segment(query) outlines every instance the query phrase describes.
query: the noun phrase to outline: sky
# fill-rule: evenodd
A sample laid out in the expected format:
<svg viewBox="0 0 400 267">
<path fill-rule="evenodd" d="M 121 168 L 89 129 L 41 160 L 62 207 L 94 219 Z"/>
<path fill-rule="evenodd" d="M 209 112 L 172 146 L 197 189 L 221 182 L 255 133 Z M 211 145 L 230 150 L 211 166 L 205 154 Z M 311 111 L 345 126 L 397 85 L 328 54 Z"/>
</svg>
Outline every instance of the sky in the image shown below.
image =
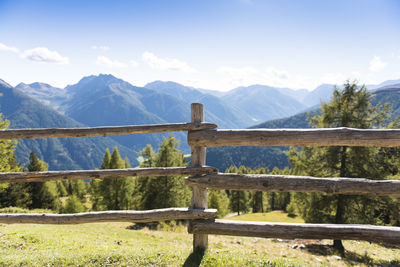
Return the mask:
<svg viewBox="0 0 400 267">
<path fill-rule="evenodd" d="M 257 0 L 188 0 L 184 1 L 164 0 L 128 1 L 76 0 L 41 1 L 0 0 L 0 78 L 14 86 L 20 83 L 44 82 L 61 88 L 78 82 L 82 77 L 102 73 L 112 74 L 137 86 L 142 86 L 155 80 L 173 81 L 198 88 L 226 91 L 239 86 L 258 84 L 297 89 L 303 88 L 311 90 L 323 83 L 341 84 L 347 79 L 356 80 L 363 84 L 377 84 L 387 80 L 400 79 L 400 0 L 343 0 L 305 1 L 285 0 L 279 1 Z"/>
</svg>

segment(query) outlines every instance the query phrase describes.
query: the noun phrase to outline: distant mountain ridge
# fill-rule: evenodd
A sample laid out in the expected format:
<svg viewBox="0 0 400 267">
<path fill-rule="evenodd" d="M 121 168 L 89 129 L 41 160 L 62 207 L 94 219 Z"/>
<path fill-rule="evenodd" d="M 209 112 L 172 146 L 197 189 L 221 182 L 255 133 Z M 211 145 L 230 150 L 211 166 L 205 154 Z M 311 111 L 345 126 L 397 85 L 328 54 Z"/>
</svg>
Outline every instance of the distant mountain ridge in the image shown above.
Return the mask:
<svg viewBox="0 0 400 267">
<path fill-rule="evenodd" d="M 111 149 L 115 146 L 118 146 L 122 156 L 128 158 L 133 166 L 137 165 L 137 161 L 138 153 L 126 147 L 121 145 L 107 137 L 94 137 L 92 138 L 63 138 L 33 139 L 19 140 L 16 150 L 16 155 L 19 162 L 27 163 L 31 151 L 33 151 L 42 159 L 49 163 L 49 170 L 82 169 L 92 169 L 100 167 L 106 147 Z M 84 127 L 84 125 L 55 111 L 49 107 L 28 96 L 22 92 L 2 82 L 0 85 L 0 110 L 6 119 L 10 120 L 10 128 L 65 128 Z"/>
<path fill-rule="evenodd" d="M 54 109 L 63 112 L 60 108 L 60 104 L 66 99 L 66 91 L 63 89 L 54 87 L 50 85 L 45 83 L 36 82 L 29 84 L 22 83 L 18 84 L 15 88 L 30 96 L 34 98 L 43 104 L 50 106 Z"/>
<path fill-rule="evenodd" d="M 190 103 L 198 102 L 204 104 L 205 120 L 215 123 L 221 128 L 240 128 L 249 126 L 251 123 L 251 117 L 245 112 L 238 109 L 212 94 L 206 93 L 192 87 L 189 87 L 173 82 L 154 81 L 156 82 L 149 83 L 144 86 L 147 88 L 152 89 L 162 93 L 173 95 L 186 103 L 188 108 Z"/>
<path fill-rule="evenodd" d="M 10 120 L 13 128 L 42 127 L 71 127 L 186 122 L 190 122 L 190 103 L 199 102 L 205 104 L 205 120 L 216 123 L 220 128 L 243 128 L 254 125 L 250 128 L 264 127 L 269 128 L 308 128 L 307 111 L 314 111 L 322 101 L 329 101 L 334 86 L 329 84 L 319 86 L 312 91 L 256 85 L 236 88 L 226 93 L 216 93 L 212 90 L 200 89 L 171 82 L 155 81 L 143 87 L 138 87 L 111 75 L 101 74 L 84 77 L 77 83 L 62 89 L 43 83 L 19 84 L 16 89 L 0 79 L 0 86 L 6 93 L 0 100 L 0 111 Z M 26 162 L 30 151 L 34 150 L 40 157 L 49 162 L 51 169 L 59 169 L 96 168 L 101 160 L 106 147 L 119 146 L 121 154 L 128 156 L 133 166 L 137 164 L 136 159 L 138 152 L 148 144 L 156 148 L 166 134 L 147 134 L 141 135 L 114 136 L 106 138 L 72 138 L 20 140 L 17 150 L 18 159 Z M 220 148 L 209 149 L 207 164 L 223 168 L 227 167 L 229 159 L 245 163 L 245 158 L 257 150 L 232 147 L 228 149 Z M 397 80 L 382 82 L 383 88 L 373 90 L 375 103 L 388 101 L 392 103 L 395 115 L 400 115 L 400 83 L 393 85 Z M 280 148 L 266 148 L 259 151 L 270 163 L 282 167 L 287 166 L 284 151 Z M 186 139 L 186 133 L 179 132 L 174 134 L 181 142 L 181 149 L 188 154 L 189 150 Z M 254 162 L 255 166 L 262 166 L 263 159 L 261 158 Z M 40 100 L 43 105 L 30 97 Z"/>
<path fill-rule="evenodd" d="M 261 85 L 254 85 L 246 87 L 239 87 L 222 96 L 222 99 L 228 103 L 249 114 L 252 118 L 254 123 L 293 115 L 306 108 L 307 106 L 301 103 L 292 97 L 282 93 L 277 88 Z"/>
</svg>

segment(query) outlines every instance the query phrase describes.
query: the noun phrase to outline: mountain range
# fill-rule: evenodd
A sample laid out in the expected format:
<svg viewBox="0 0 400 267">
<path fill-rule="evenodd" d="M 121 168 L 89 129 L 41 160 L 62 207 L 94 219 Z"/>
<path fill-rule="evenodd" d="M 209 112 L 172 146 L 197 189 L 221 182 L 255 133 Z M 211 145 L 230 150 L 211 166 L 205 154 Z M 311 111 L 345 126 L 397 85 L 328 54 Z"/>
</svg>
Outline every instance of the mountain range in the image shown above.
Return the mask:
<svg viewBox="0 0 400 267">
<path fill-rule="evenodd" d="M 48 84 L 36 82 L 30 84 L 20 83 L 14 88 L 0 79 L 0 92 L 4 94 L 0 99 L 0 110 L 11 123 L 10 128 L 65 127 L 74 127 L 116 125 L 129 125 L 184 122 L 190 121 L 190 103 L 199 102 L 205 104 L 205 121 L 216 123 L 221 128 L 235 128 L 258 127 L 280 128 L 289 125 L 302 128 L 307 127 L 307 111 L 317 109 L 322 101 L 328 101 L 335 86 L 325 83 L 311 91 L 286 88 L 278 88 L 262 85 L 254 85 L 246 87 L 239 87 L 227 92 L 222 92 L 185 86 L 174 82 L 155 81 L 147 84 L 143 87 L 138 87 L 111 75 L 101 74 L 96 76 L 86 76 L 77 83 L 63 88 L 57 88 Z M 166 134 L 148 134 L 144 135 L 134 135 L 88 138 L 67 138 L 19 140 L 16 153 L 19 161 L 26 163 L 30 151 L 34 151 L 43 159 L 49 163 L 50 169 L 92 169 L 100 166 L 105 147 L 111 148 L 117 145 L 122 155 L 127 157 L 133 166 L 137 165 L 138 152 L 149 144 L 156 148 Z M 229 157 L 217 156 L 222 148 L 209 149 L 207 164 L 225 168 L 230 157 L 232 162 L 245 158 L 246 153 L 253 153 L 254 148 L 231 150 Z M 376 90 L 373 85 L 366 86 L 373 89 L 376 101 L 392 101 L 396 112 L 400 113 L 400 100 L 393 96 L 400 92 L 391 83 L 400 83 L 399 79 L 381 84 L 385 88 Z M 289 164 L 283 160 L 284 154 L 280 148 L 263 148 L 262 155 L 273 154 L 276 160 L 270 162 L 281 167 Z M 190 152 L 185 133 L 173 133 L 181 142 L 180 148 L 186 153 Z M 216 161 L 225 161 L 218 165 Z"/>
<path fill-rule="evenodd" d="M 119 148 L 121 155 L 128 158 L 133 165 L 137 165 L 138 152 L 128 148 L 107 137 L 92 137 L 90 138 L 60 138 L 38 139 L 31 139 L 19 140 L 16 150 L 16 155 L 19 162 L 27 163 L 28 161 L 30 152 L 33 151 L 42 159 L 49 163 L 49 170 L 86 169 L 92 169 L 100 167 L 106 147 L 112 149 L 115 145 Z M 47 106 L 28 96 L 19 90 L 10 86 L 4 82 L 0 82 L 0 109 L 5 119 L 10 120 L 10 129 L 25 128 L 67 128 L 84 127 L 85 125 L 59 113 Z"/>
</svg>

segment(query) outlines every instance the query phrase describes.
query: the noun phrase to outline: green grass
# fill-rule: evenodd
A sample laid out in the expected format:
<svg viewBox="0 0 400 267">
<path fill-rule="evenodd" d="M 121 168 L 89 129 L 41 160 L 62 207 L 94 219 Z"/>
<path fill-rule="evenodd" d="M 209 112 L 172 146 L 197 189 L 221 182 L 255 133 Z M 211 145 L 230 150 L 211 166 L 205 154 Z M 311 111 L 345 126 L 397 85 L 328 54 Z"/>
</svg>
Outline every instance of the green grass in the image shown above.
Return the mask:
<svg viewBox="0 0 400 267">
<path fill-rule="evenodd" d="M 29 224 L 25 225 L 17 224 L 10 225 L 0 224 L 0 266 L 183 266 L 197 266 L 201 257 L 195 254 L 191 254 L 192 246 L 192 235 L 187 234 L 183 227 L 178 227 L 176 232 L 151 230 L 145 228 L 138 230 L 132 230 L 129 223 L 95 223 L 76 225 L 41 225 Z M 252 238 L 221 236 L 210 236 L 208 250 L 202 259 L 200 266 L 335 266 L 357 265 L 400 266 L 400 248 L 391 248 L 365 242 L 345 241 L 346 253 L 346 258 L 338 260 L 333 257 L 333 252 L 329 245 L 330 241 L 317 242 L 303 241 L 281 242 L 274 239 Z M 302 242 L 306 244 L 306 249 L 293 249 L 293 244 Z"/>
<path fill-rule="evenodd" d="M 296 223 L 304 223 L 304 221 L 301 217 L 297 216 L 292 216 L 282 211 L 271 211 L 273 212 L 263 213 L 252 213 L 226 218 L 230 220 L 251 221 L 262 221 L 275 222 Z"/>
</svg>

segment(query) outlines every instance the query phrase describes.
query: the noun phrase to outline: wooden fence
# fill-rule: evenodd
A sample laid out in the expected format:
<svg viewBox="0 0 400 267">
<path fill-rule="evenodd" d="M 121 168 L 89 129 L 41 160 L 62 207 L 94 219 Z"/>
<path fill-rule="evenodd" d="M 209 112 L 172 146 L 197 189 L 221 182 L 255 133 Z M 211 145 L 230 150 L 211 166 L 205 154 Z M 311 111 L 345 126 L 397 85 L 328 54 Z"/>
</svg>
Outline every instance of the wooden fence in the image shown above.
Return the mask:
<svg viewBox="0 0 400 267">
<path fill-rule="evenodd" d="M 400 246 L 400 227 L 342 224 L 301 224 L 254 222 L 240 222 L 221 220 L 216 220 L 216 209 L 207 209 L 207 189 L 251 190 L 273 192 L 315 192 L 335 194 L 400 196 L 400 180 L 371 180 L 359 178 L 324 178 L 300 176 L 274 175 L 247 175 L 219 173 L 217 169 L 206 165 L 206 147 L 221 146 L 287 146 L 291 145 L 306 146 L 365 146 L 396 147 L 400 146 L 400 129 L 363 129 L 341 128 L 319 129 L 292 129 L 216 130 L 217 125 L 204 122 L 203 104 L 193 103 L 191 107 L 191 123 L 185 123 L 131 126 L 78 128 L 34 129 L 0 130 L 0 140 L 37 138 L 100 136 L 124 134 L 155 133 L 181 131 L 188 131 L 188 143 L 191 147 L 192 167 L 135 168 L 111 170 L 94 170 L 0 173 L 0 182 L 41 182 L 53 180 L 98 178 L 98 179 L 146 176 L 187 175 L 185 183 L 193 188 L 192 208 L 174 208 L 143 211 L 110 211 L 69 214 L 0 214 L 0 223 L 75 224 L 79 223 L 116 221 L 143 222 L 186 219 L 190 221 L 188 229 L 193 235 L 193 250 L 206 249 L 208 245 L 208 234 L 278 238 L 341 239 L 364 240 Z"/>
</svg>

